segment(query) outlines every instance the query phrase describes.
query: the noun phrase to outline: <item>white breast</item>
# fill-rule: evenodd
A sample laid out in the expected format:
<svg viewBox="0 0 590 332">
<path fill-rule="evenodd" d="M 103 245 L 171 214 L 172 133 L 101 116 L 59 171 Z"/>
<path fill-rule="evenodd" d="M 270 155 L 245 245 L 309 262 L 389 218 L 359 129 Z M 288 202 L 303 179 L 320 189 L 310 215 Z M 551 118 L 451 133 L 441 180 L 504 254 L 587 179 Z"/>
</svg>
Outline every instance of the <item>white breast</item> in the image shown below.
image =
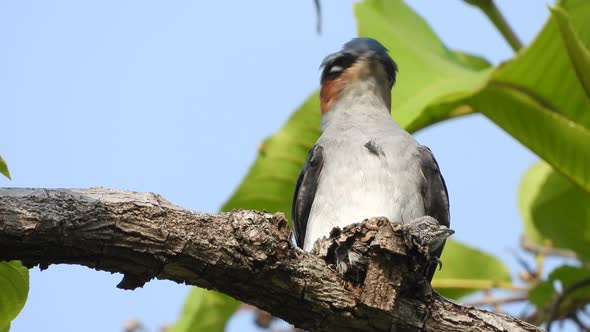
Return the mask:
<svg viewBox="0 0 590 332">
<path fill-rule="evenodd" d="M 366 123 L 366 126 L 332 126 L 326 129 L 317 143 L 323 147 L 324 162 L 320 176 L 316 193 L 309 217 L 305 237 L 304 250 L 310 251 L 317 239 L 328 235 L 335 226 L 343 227 L 371 217 L 384 216 L 395 222 L 407 222 L 424 215 L 424 207 L 420 190 L 423 179 L 419 163 L 417 144 L 414 139 L 396 125 L 388 117 L 389 121 L 376 123 Z M 369 152 L 364 144 L 373 139 L 375 143 L 384 153 L 380 156 Z"/>
</svg>

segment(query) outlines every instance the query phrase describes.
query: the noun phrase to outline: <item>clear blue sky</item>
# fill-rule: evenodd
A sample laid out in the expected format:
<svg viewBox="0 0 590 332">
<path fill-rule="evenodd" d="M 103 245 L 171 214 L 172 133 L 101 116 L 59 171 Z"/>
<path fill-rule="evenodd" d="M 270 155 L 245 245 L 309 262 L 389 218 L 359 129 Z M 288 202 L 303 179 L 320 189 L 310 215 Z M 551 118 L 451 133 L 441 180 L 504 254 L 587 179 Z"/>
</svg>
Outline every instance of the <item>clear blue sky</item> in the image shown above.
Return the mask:
<svg viewBox="0 0 590 332">
<path fill-rule="evenodd" d="M 99 186 L 160 193 L 176 204 L 196 210 L 215 213 L 243 177 L 255 157 L 259 141 L 278 130 L 292 112 L 318 85 L 318 65 L 322 59 L 356 34 L 351 2 L 323 1 L 323 34 L 315 33 L 316 18 L 312 0 L 300 1 L 75 1 L 0 1 L 0 153 L 8 163 L 14 180 L 0 179 L 0 186 L 35 187 L 82 187 Z M 415 136 L 434 151 L 448 184 L 452 207 L 452 222 L 457 239 L 497 255 L 516 270 L 513 253 L 522 229 L 516 205 L 518 180 L 537 158 L 488 120 L 478 115 L 434 125 Z M 32 270 L 29 299 L 20 316 L 14 321 L 12 331 L 119 331 L 128 318 L 139 318 L 151 331 L 176 319 L 189 287 L 156 280 L 133 292 L 114 288 L 121 277 L 76 266 L 52 266 L 47 271 Z M 410 0 L 409 4 L 422 14 L 449 47 L 481 54 L 496 64 L 511 56 L 512 51 L 481 13 L 457 0 L 438 1 Z M 530 42 L 549 14 L 544 0 L 501 0 L 497 1 L 523 41 Z M 242 331 L 252 317 L 241 313 L 230 325 L 228 331 Z"/>
</svg>

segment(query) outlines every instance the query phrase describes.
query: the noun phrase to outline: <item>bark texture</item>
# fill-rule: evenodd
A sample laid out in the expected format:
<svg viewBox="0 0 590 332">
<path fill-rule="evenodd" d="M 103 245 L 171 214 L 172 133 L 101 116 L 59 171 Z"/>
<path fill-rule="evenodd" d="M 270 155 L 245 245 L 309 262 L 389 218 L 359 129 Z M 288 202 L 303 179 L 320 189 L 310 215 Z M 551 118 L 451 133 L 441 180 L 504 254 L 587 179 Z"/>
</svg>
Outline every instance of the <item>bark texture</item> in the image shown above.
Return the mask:
<svg viewBox="0 0 590 332">
<path fill-rule="evenodd" d="M 423 277 L 428 265 L 426 258 L 404 238 L 402 227 L 381 219 L 371 219 L 347 228 L 316 246 L 319 256 L 304 252 L 292 244 L 290 227 L 284 215 L 242 210 L 216 214 L 204 214 L 177 207 L 156 194 L 119 191 L 101 188 L 81 189 L 0 189 L 0 260 L 20 260 L 27 266 L 45 268 L 51 264 L 78 264 L 101 270 L 124 274 L 118 288 L 133 289 L 154 278 L 164 279 L 217 290 L 254 305 L 299 327 L 314 331 L 542 331 L 536 327 L 508 316 L 456 304 L 432 292 Z M 365 267 L 347 282 L 334 269 L 335 258 L 344 245 L 353 248 L 365 257 Z"/>
</svg>

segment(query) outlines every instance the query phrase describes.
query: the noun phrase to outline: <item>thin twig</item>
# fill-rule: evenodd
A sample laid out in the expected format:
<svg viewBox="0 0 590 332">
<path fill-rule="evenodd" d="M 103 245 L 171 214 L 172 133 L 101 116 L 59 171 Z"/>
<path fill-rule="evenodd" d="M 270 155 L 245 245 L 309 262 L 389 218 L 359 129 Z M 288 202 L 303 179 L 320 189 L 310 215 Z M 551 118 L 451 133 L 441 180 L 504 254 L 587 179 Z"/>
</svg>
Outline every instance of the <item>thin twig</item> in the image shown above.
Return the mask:
<svg viewBox="0 0 590 332">
<path fill-rule="evenodd" d="M 567 258 L 572 258 L 577 259 L 577 254 L 573 251 L 566 249 L 562 249 L 550 247 L 539 245 L 533 242 L 525 237 L 522 236 L 520 246 L 526 251 L 530 252 L 534 254 L 540 254 L 546 256 L 560 257 Z"/>
<path fill-rule="evenodd" d="M 580 331 L 589 331 L 590 329 L 586 324 L 584 324 L 578 316 L 579 315 L 574 314 L 570 317 L 574 323 L 580 328 Z"/>
<path fill-rule="evenodd" d="M 515 259 L 516 259 L 518 264 L 525 270 L 528 275 L 534 279 L 537 279 L 540 274 L 539 270 L 534 268 L 527 262 L 521 257 L 519 256 L 517 252 L 514 252 Z"/>
<path fill-rule="evenodd" d="M 498 8 L 495 4 L 493 0 L 463 0 L 467 3 L 474 6 L 479 8 L 488 18 L 494 25 L 502 35 L 507 42 L 515 52 L 521 49 L 523 45 Z"/>
<path fill-rule="evenodd" d="M 314 0 L 315 7 L 317 20 L 316 28 L 316 32 L 319 34 L 321 34 L 322 24 L 322 13 L 320 0 Z"/>
<path fill-rule="evenodd" d="M 579 281 L 573 284 L 568 287 L 556 298 L 551 307 L 550 312 L 550 317 L 547 323 L 547 332 L 550 332 L 552 323 L 555 321 L 558 315 L 560 305 L 570 294 L 579 289 L 585 287 L 590 286 L 590 277 Z"/>
</svg>

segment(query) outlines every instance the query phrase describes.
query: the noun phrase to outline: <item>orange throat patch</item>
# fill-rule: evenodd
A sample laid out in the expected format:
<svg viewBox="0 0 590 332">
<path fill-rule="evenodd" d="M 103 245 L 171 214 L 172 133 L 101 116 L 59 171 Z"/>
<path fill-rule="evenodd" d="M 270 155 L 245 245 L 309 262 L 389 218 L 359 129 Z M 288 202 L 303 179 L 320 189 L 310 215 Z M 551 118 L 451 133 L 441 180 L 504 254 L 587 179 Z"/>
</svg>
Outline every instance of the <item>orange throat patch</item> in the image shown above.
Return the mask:
<svg viewBox="0 0 590 332">
<path fill-rule="evenodd" d="M 342 91 L 344 84 L 343 79 L 337 78 L 332 80 L 328 80 L 322 83 L 320 93 L 320 106 L 322 114 L 328 112 L 331 108 L 333 103 L 338 100 Z"/>
</svg>

